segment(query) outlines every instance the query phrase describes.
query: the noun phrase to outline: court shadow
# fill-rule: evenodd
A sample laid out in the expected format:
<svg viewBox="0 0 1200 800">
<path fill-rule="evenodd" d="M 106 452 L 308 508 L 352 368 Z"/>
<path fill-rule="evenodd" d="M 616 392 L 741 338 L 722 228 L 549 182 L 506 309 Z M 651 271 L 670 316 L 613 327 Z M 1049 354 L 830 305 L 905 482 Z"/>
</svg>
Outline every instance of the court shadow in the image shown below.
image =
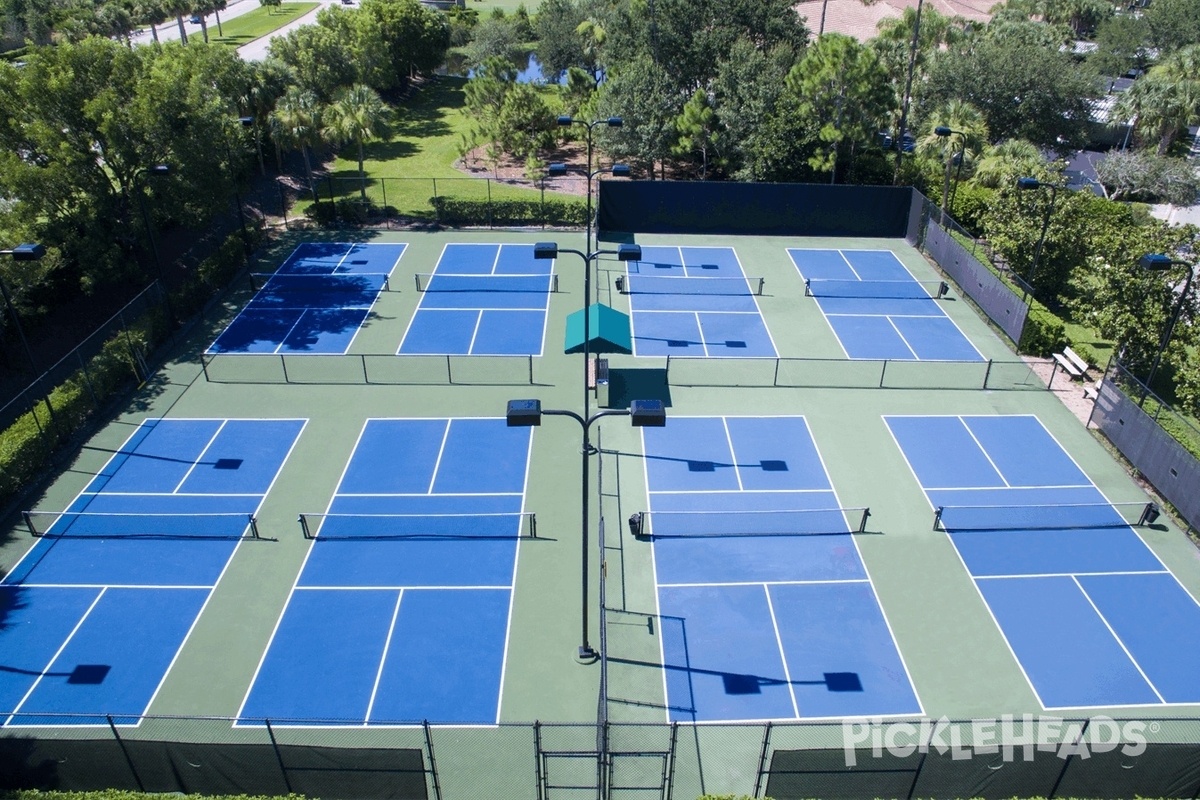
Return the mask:
<svg viewBox="0 0 1200 800">
<path fill-rule="evenodd" d="M 667 380 L 667 373 L 666 369 L 650 368 L 618 368 L 609 370 L 608 402 L 603 405 L 609 408 L 627 408 L 633 399 L 660 400 L 666 408 L 672 406 L 670 387 Z"/>
</svg>

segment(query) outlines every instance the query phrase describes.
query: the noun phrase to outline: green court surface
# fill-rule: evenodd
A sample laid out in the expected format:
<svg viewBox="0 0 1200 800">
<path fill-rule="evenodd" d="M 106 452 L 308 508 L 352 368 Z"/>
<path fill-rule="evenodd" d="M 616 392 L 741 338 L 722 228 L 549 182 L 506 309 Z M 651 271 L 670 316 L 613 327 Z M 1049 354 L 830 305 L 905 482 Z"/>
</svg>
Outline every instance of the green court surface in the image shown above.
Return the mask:
<svg viewBox="0 0 1200 800">
<path fill-rule="evenodd" d="M 1146 502 L 1145 494 L 1086 428 L 1019 366 L 1013 352 L 953 287 L 939 307 L 994 366 L 988 389 L 980 388 L 984 367 L 943 364 L 873 366 L 848 363 L 838 339 L 788 256 L 787 247 L 893 251 L 918 281 L 939 278 L 921 254 L 902 240 L 834 240 L 773 237 L 638 235 L 640 245 L 733 248 L 745 275 L 765 281 L 754 299 L 780 359 L 695 363 L 609 354 L 609 384 L 601 389 L 614 407 L 642 397 L 665 400 L 670 431 L 673 418 L 802 417 L 840 506 L 871 508 L 866 531 L 851 538 L 900 659 L 918 706 L 903 716 L 960 719 L 1045 713 L 1038 696 L 948 535 L 933 529 L 931 503 L 885 422 L 889 417 L 1033 415 L 1110 503 Z M 250 297 L 248 290 L 228 297 L 222 317 L 206 320 L 127 406 L 89 440 L 31 507 L 65 510 L 144 419 L 307 419 L 257 514 L 260 541 L 241 541 L 146 708 L 113 708 L 113 713 L 228 718 L 238 716 L 312 546 L 297 524 L 297 515 L 327 509 L 368 419 L 503 417 L 509 399 L 538 398 L 544 407 L 582 412 L 584 367 L 581 355 L 563 355 L 565 319 L 583 303 L 583 262 L 563 253 L 555 265 L 561 289 L 549 295 L 543 356 L 452 362 L 432 356 L 411 372 L 395 367 L 395 355 L 421 299 L 413 276 L 433 272 L 447 243 L 557 243 L 582 249 L 584 237 L 575 233 L 454 231 L 387 233 L 363 241 L 407 242 L 404 254 L 344 356 L 267 356 L 240 363 L 225 355 L 202 366 L 201 355 Z M 603 665 L 580 663 L 580 426 L 567 419 L 547 416 L 533 433 L 523 509 L 536 513 L 537 537 L 519 539 L 496 722 L 596 723 Z M 606 717 L 613 722 L 666 723 L 680 698 L 669 698 L 662 667 L 665 647 L 652 544 L 630 534 L 628 517 L 648 509 L 648 470 L 641 431 L 614 416 L 594 425 L 591 492 L 589 644 L 606 649 Z M 1200 597 L 1200 561 L 1188 539 L 1172 525 L 1137 528 L 1137 533 L 1192 597 Z M 601 302 L 628 313 L 631 299 L 614 286 L 626 266 L 606 256 L 599 261 L 594 285 Z M 0 550 L 0 566 L 7 575 L 35 541 L 15 520 Z M 1195 716 L 1198 704 L 1165 702 L 1135 709 L 1141 719 Z M 304 741 L 342 745 L 372 741 L 364 733 L 307 731 Z M 320 237 L 293 233 L 257 271 L 273 271 L 294 246 Z M 438 750 L 439 770 L 473 769 L 469 751 Z M 533 746 L 526 731 L 490 730 L 517 753 Z M 717 770 L 711 774 L 707 789 L 751 790 Z M 1079 714 L 1129 714 L 1130 708 L 1104 705 L 1073 710 Z M 756 731 L 737 738 L 754 761 L 761 734 Z M 237 740 L 225 722 L 211 725 L 214 741 Z M 725 721 L 751 723 L 798 716 L 725 716 Z M 729 694 L 765 692 L 765 684 L 740 688 L 726 680 Z M 837 603 L 824 608 L 822 624 L 837 627 Z M 462 729 L 467 741 L 489 734 L 486 726 Z M 599 562 L 599 515 L 604 518 L 603 566 Z M 170 731 L 176 722 L 159 720 L 151 728 Z M 605 609 L 600 613 L 600 575 L 604 576 Z M 387 377 L 367 383 L 363 370 Z M 849 718 L 889 713 L 868 709 Z M 591 394 L 593 413 L 604 397 Z"/>
</svg>

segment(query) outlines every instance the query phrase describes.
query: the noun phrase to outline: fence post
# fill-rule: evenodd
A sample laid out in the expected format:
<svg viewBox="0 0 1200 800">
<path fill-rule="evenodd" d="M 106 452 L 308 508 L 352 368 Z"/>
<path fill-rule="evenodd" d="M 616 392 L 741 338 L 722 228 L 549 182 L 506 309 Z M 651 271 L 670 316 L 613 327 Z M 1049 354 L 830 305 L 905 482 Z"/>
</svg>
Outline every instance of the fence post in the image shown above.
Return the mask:
<svg viewBox="0 0 1200 800">
<path fill-rule="evenodd" d="M 333 182 L 332 175 L 326 175 L 329 192 L 331 206 L 332 218 L 336 227 L 340 228 L 341 224 L 337 210 L 336 205 Z"/>
<path fill-rule="evenodd" d="M 772 723 L 768 721 L 765 727 L 760 753 L 758 772 L 755 781 L 753 796 L 758 797 L 762 796 L 762 783 L 763 777 L 766 772 L 766 764 L 772 727 Z"/>
<path fill-rule="evenodd" d="M 433 206 L 435 219 L 435 223 L 440 225 L 440 213 L 438 192 L 437 191 L 436 178 L 432 178 L 433 190 Z"/>
<path fill-rule="evenodd" d="M 537 787 L 536 800 L 544 800 L 544 776 L 542 771 L 541 748 L 540 722 L 535 720 L 533 724 L 536 786 Z"/>
<path fill-rule="evenodd" d="M 492 178 L 487 178 L 487 193 L 488 203 L 487 201 L 488 212 L 489 228 L 494 227 L 494 216 L 491 186 L 492 182 Z"/>
<path fill-rule="evenodd" d="M 383 205 L 384 225 L 385 229 L 390 229 L 389 213 L 386 194 L 386 189 L 387 177 L 380 178 Z"/>
<path fill-rule="evenodd" d="M 1074 750 L 1068 754 L 1060 771 L 1050 791 L 1047 795 L 1048 800 L 1052 800 L 1056 797 L 1058 789 L 1075 755 Z M 1080 731 L 1079 735 L 1073 744 L 1077 746 L 1084 738 L 1090 722 L 1090 719 L 1085 719 Z"/>
<path fill-rule="evenodd" d="M 276 183 L 281 203 L 281 212 L 284 222 L 285 230 L 290 230 L 290 225 L 287 212 L 287 206 L 286 195 L 282 183 L 277 181 Z"/>
<path fill-rule="evenodd" d="M 119 734 L 111 715 L 106 715 L 107 722 L 116 742 L 119 746 L 136 784 L 139 791 L 145 792 L 146 790 L 138 774 L 134 764 L 124 743 Z M 180 787 L 181 792 L 183 787 Z"/>
<path fill-rule="evenodd" d="M 269 719 L 264 719 L 264 724 L 268 733 L 271 744 L 279 765 L 286 790 L 290 794 L 294 792 L 288 776 L 288 772 L 286 767 Z"/>
<path fill-rule="evenodd" d="M 434 753 L 431 730 L 428 720 L 424 720 L 423 725 L 425 738 L 425 742 L 429 758 L 430 770 L 430 774 L 432 778 L 434 800 L 441 800 L 440 782 Z"/>
<path fill-rule="evenodd" d="M 88 366 L 79 353 L 79 348 L 77 347 L 75 352 L 76 354 L 76 359 L 79 363 L 79 372 L 83 374 L 83 383 L 88 388 L 88 392 L 91 397 L 91 402 L 96 404 L 96 409 L 100 411 L 100 398 L 96 394 L 96 387 L 91 385 L 91 376 L 88 372 Z"/>
</svg>

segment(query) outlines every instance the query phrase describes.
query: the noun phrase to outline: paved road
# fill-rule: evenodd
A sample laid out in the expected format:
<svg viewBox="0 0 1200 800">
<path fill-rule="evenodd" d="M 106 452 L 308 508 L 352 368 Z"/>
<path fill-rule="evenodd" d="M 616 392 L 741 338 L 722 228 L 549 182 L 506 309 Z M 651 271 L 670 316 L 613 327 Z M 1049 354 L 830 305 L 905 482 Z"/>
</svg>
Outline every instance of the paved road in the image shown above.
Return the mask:
<svg viewBox="0 0 1200 800">
<path fill-rule="evenodd" d="M 238 53 L 244 60 L 261 60 L 265 58 L 270 39 L 275 36 L 282 35 L 301 25 L 313 23 L 319 7 L 266 36 L 239 48 Z M 255 0 L 232 0 L 225 11 L 220 12 L 221 21 L 224 22 L 259 8 L 260 4 Z M 180 39 L 179 25 L 177 21 L 171 20 L 157 28 L 158 40 L 163 41 L 176 41 Z M 189 39 L 203 36 L 202 27 L 199 23 L 192 23 L 185 16 L 183 26 Z M 149 28 L 134 35 L 134 43 L 148 43 L 154 41 Z M 206 19 L 210 29 L 210 38 L 219 35 L 215 16 L 209 15 Z M 319 0 L 322 6 L 339 4 L 341 0 Z"/>
</svg>

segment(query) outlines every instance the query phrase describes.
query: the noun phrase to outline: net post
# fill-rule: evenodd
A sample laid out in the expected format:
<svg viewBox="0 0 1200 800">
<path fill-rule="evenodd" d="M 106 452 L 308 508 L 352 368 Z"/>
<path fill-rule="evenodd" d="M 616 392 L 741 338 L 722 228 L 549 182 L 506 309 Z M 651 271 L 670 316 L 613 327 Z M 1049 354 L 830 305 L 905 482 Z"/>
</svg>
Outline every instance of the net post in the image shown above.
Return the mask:
<svg viewBox="0 0 1200 800">
<path fill-rule="evenodd" d="M 881 369 L 878 388 L 885 388 L 885 380 L 887 368 L 889 361 L 888 359 L 883 359 L 881 363 Z"/>
<path fill-rule="evenodd" d="M 313 539 L 306 516 L 306 515 L 302 513 L 298 515 L 297 521 L 300 525 L 305 539 Z"/>
<path fill-rule="evenodd" d="M 247 514 L 249 528 L 251 533 L 251 538 L 256 539 L 260 539 L 259 530 L 258 530 L 256 517 L 252 514 Z"/>
<path fill-rule="evenodd" d="M 551 273 L 551 282 L 550 293 L 559 293 L 559 275 L 556 273 Z"/>
<path fill-rule="evenodd" d="M 536 514 L 533 512 L 528 512 L 530 538 L 537 539 L 537 525 Z"/>
<path fill-rule="evenodd" d="M 391 292 L 390 285 L 389 276 L 386 274 L 384 274 L 383 279 L 382 291 L 387 292 Z"/>
<path fill-rule="evenodd" d="M 863 533 L 866 531 L 867 521 L 871 515 L 869 507 L 867 507 L 862 509 L 862 514 L 856 533 Z"/>
<path fill-rule="evenodd" d="M 757 290 L 755 294 L 759 296 L 763 295 L 765 284 L 765 277 L 757 277 Z"/>
<path fill-rule="evenodd" d="M 22 510 L 21 515 L 27 528 L 32 536 L 36 538 L 40 538 L 41 534 L 38 533 L 33 523 L 30 512 Z"/>
<path fill-rule="evenodd" d="M 207 370 L 208 363 L 206 359 L 206 354 L 201 352 L 200 356 L 200 360 L 202 368 L 202 372 L 205 378 L 205 382 L 211 382 L 211 379 Z M 86 370 L 85 373 L 86 376 Z"/>
<path fill-rule="evenodd" d="M 805 289 L 805 296 L 809 297 L 813 296 L 811 285 L 811 279 L 806 278 L 804 283 Z"/>
<path fill-rule="evenodd" d="M 532 353 L 527 356 L 528 367 L 529 385 L 534 385 L 534 363 Z"/>
<path fill-rule="evenodd" d="M 361 363 L 364 383 L 369 385 L 371 382 L 368 371 L 367 364 L 367 354 L 360 354 L 359 357 Z"/>
<path fill-rule="evenodd" d="M 418 293 L 421 291 L 420 278 L 420 273 L 415 273 L 414 276 L 415 288 Z"/>
<path fill-rule="evenodd" d="M 280 353 L 279 358 L 280 358 L 282 374 L 283 374 L 285 384 L 291 382 L 287 370 L 286 360 L 284 354 Z"/>
<path fill-rule="evenodd" d="M 933 525 L 933 530 L 937 531 L 945 529 L 941 525 L 941 518 L 944 510 L 944 506 L 938 506 L 935 510 Z"/>
</svg>

